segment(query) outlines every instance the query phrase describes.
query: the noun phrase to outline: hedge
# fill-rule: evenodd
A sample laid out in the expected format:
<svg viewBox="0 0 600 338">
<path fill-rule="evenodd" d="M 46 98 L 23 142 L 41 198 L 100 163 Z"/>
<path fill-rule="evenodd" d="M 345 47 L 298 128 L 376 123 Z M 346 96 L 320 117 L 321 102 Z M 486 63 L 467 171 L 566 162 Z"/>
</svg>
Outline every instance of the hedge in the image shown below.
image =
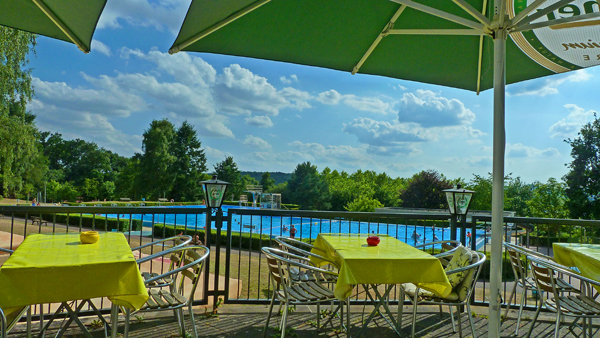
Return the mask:
<svg viewBox="0 0 600 338">
<path fill-rule="evenodd" d="M 117 229 L 122 232 L 129 231 L 130 225 L 129 219 L 108 218 L 108 220 L 103 216 L 96 215 L 95 217 L 92 215 L 68 214 L 70 215 L 59 213 L 54 218 L 54 214 L 41 214 L 42 219 L 48 222 L 49 225 L 56 221 L 56 223 L 67 224 L 67 217 L 68 219 L 68 224 L 79 227 L 81 219 L 81 226 L 84 227 L 102 231 L 112 231 L 113 229 Z M 142 230 L 142 221 L 133 219 L 131 223 L 133 223 L 131 230 L 134 231 Z M 20 217 L 25 217 L 26 213 L 22 212 L 16 212 L 13 216 Z M 35 217 L 40 217 L 39 213 L 32 212 L 27 213 L 28 217 L 34 216 Z"/>
<path fill-rule="evenodd" d="M 261 234 L 239 233 L 232 233 L 231 243 L 227 243 L 227 235 L 226 230 L 223 230 L 220 239 L 220 244 L 224 246 L 230 245 L 230 247 L 234 248 L 249 249 L 259 251 L 263 246 L 267 246 L 271 239 L 269 235 Z M 198 235 L 200 241 L 205 241 L 205 230 L 203 229 L 196 230 L 179 226 L 175 227 L 170 225 L 156 224 L 153 227 L 153 233 L 156 238 L 166 238 L 174 236 L 181 233 L 192 236 Z M 216 237 L 217 231 L 212 229 L 211 234 L 213 241 Z M 214 242 L 210 244 L 215 244 Z"/>
</svg>

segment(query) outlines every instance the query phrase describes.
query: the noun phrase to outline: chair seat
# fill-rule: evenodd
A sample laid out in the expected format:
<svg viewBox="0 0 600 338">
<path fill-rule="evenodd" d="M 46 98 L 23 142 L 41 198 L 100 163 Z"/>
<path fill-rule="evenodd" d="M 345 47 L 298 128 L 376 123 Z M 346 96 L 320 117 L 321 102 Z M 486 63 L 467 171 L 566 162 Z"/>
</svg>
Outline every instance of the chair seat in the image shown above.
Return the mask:
<svg viewBox="0 0 600 338">
<path fill-rule="evenodd" d="M 555 278 L 556 286 L 558 292 L 580 292 L 579 290 L 564 280 L 560 278 Z M 524 288 L 536 290 L 536 286 L 534 277 L 527 277 L 525 280 L 525 286 L 524 286 L 522 281 L 520 280 L 517 281 L 518 286 Z"/>
<path fill-rule="evenodd" d="M 164 289 L 157 290 L 155 289 L 149 289 L 149 297 L 146 303 L 142 306 L 141 311 L 148 310 L 162 310 L 176 308 L 180 307 L 187 304 L 188 300 L 183 296 L 176 292 L 172 292 L 168 290 Z"/>
<path fill-rule="evenodd" d="M 305 270 L 300 271 L 299 269 L 295 268 L 290 268 L 290 273 L 293 281 L 299 281 L 304 282 L 313 281 L 317 281 L 323 283 L 323 282 L 328 283 L 333 283 L 337 282 L 337 276 L 327 274 L 323 274 L 318 272 L 314 272 L 310 270 L 307 271 Z"/>
<path fill-rule="evenodd" d="M 587 296 L 579 295 L 570 295 L 568 296 L 562 296 L 558 298 L 558 303 L 560 304 L 561 312 L 566 315 L 577 316 L 600 316 L 600 304 L 593 299 Z M 555 298 L 550 299 L 546 300 L 545 305 L 555 312 L 557 311 L 557 302 Z"/>
<path fill-rule="evenodd" d="M 443 302 L 449 302 L 458 301 L 459 297 L 457 293 L 453 290 L 447 297 L 443 298 L 427 290 L 419 289 L 418 297 L 423 300 L 427 300 Z M 404 288 L 404 292 L 412 298 L 414 298 L 415 294 L 417 291 L 417 286 L 411 283 L 402 284 L 403 290 Z"/>
<path fill-rule="evenodd" d="M 287 292 L 290 302 L 316 302 L 335 299 L 333 292 L 329 289 L 314 281 L 310 281 L 308 282 L 303 282 L 297 283 L 288 288 Z M 283 290 L 277 291 L 277 296 L 282 300 L 287 299 Z"/>
<path fill-rule="evenodd" d="M 160 275 L 158 273 L 142 272 L 142 276 L 146 284 L 147 287 L 162 287 L 170 285 L 173 283 L 173 279 L 170 277 L 166 277 L 150 282 L 146 282 L 146 281 L 156 277 Z"/>
</svg>

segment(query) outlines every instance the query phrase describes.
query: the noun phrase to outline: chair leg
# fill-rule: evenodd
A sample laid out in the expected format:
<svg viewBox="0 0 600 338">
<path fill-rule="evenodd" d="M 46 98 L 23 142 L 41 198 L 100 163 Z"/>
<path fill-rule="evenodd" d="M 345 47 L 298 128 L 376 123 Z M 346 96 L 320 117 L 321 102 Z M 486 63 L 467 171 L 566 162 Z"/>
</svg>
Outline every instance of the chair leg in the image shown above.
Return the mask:
<svg viewBox="0 0 600 338">
<path fill-rule="evenodd" d="M 558 338 L 559 331 L 560 327 L 560 321 L 561 315 L 560 310 L 557 314 L 556 320 L 555 333 L 554 337 L 557 338 Z M 584 338 L 585 336 L 585 318 L 584 320 Z"/>
<path fill-rule="evenodd" d="M 320 303 L 317 303 L 317 324 L 316 331 L 319 332 L 320 328 Z"/>
<path fill-rule="evenodd" d="M 508 301 L 506 304 L 506 308 L 505 310 L 504 317 L 507 318 L 510 307 L 510 305 L 512 302 L 512 300 L 516 293 L 517 284 L 516 280 L 515 282 L 510 296 L 508 299 Z"/>
<path fill-rule="evenodd" d="M 397 328 L 399 331 L 402 325 L 403 307 L 405 296 L 405 294 L 403 289 L 401 286 L 400 291 L 400 296 L 398 301 L 398 305 L 397 324 L 398 326 Z"/>
<path fill-rule="evenodd" d="M 183 307 L 182 307 L 178 309 L 180 321 L 180 329 L 182 337 L 185 337 L 186 332 L 185 325 L 185 319 L 183 309 Z"/>
<path fill-rule="evenodd" d="M 526 290 L 527 290 L 524 286 L 522 289 L 520 306 L 518 314 L 517 322 L 515 331 L 515 335 L 518 335 L 518 333 L 520 325 L 520 321 L 522 316 L 522 312 L 525 304 L 526 294 Z"/>
<path fill-rule="evenodd" d="M 194 314 L 191 303 L 189 303 L 188 306 L 189 311 L 190 315 L 191 323 L 193 330 L 194 338 L 198 338 L 198 335 L 195 323 Z"/>
<path fill-rule="evenodd" d="M 456 328 L 454 315 L 454 311 L 452 306 L 448 306 L 449 308 L 453 330 L 454 334 L 455 333 L 457 332 Z M 441 308 L 441 305 L 440 306 Z"/>
<path fill-rule="evenodd" d="M 266 338 L 268 329 L 269 328 L 268 324 L 269 326 L 270 317 L 271 317 L 275 299 L 275 292 L 273 292 L 272 298 L 271 300 L 268 314 L 264 329 L 263 334 L 263 338 Z"/>
<path fill-rule="evenodd" d="M 470 325 L 472 332 L 473 338 L 477 338 L 475 331 L 472 315 L 470 306 L 469 302 L 467 302 L 468 320 L 469 318 Z"/>
<path fill-rule="evenodd" d="M 457 313 L 458 328 L 459 334 L 459 338 L 462 338 L 462 314 L 460 310 L 461 309 L 457 309 L 456 313 Z"/>
<path fill-rule="evenodd" d="M 287 319 L 289 304 L 290 303 L 286 300 L 284 307 L 282 319 L 281 324 L 281 338 L 285 338 L 286 329 L 287 323 Z"/>
<path fill-rule="evenodd" d="M 543 303 L 540 303 L 537 309 L 530 327 L 526 338 L 530 338 L 531 333 L 532 333 L 535 323 L 538 317 L 541 310 L 542 304 Z"/>
<path fill-rule="evenodd" d="M 350 301 L 349 298 L 346 302 L 347 311 L 346 312 L 346 329 L 347 337 L 350 338 L 350 331 L 349 333 L 350 327 Z M 343 323 L 343 320 L 342 321 Z"/>
<path fill-rule="evenodd" d="M 413 315 L 412 322 L 411 337 L 414 338 L 415 336 L 416 320 L 417 310 L 418 292 L 418 288 L 416 293 L 415 291 L 415 294 L 413 304 Z"/>
</svg>

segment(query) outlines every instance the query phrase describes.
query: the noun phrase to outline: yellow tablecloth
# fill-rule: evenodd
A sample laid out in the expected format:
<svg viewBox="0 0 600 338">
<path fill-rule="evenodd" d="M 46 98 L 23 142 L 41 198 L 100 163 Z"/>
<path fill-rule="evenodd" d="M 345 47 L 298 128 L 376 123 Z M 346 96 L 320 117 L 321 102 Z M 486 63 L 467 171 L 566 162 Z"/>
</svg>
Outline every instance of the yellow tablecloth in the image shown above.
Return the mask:
<svg viewBox="0 0 600 338">
<path fill-rule="evenodd" d="M 563 265 L 571 267 L 577 267 L 581 274 L 582 275 L 588 278 L 600 281 L 600 245 L 588 244 L 566 243 L 553 243 L 554 257 L 557 262 Z"/>
<path fill-rule="evenodd" d="M 390 284 L 413 283 L 422 288 L 446 297 L 451 291 L 451 286 L 439 260 L 427 253 L 417 249 L 394 238 L 386 235 L 379 235 L 381 241 L 379 245 L 371 247 L 366 244 L 367 234 L 319 234 L 314 244 L 316 248 L 325 252 L 325 257 L 337 263 L 340 267 L 338 280 L 334 290 L 335 297 L 341 300 L 349 296 L 354 284 Z M 314 252 L 322 256 L 324 252 Z M 313 260 L 318 264 L 323 262 Z"/>
<path fill-rule="evenodd" d="M 149 297 L 135 259 L 124 235 L 119 233 L 101 233 L 98 242 L 93 244 L 81 244 L 78 232 L 70 234 L 33 234 L 28 236 L 0 269 L 0 307 L 10 312 L 27 305 L 47 303 L 57 303 L 65 301 L 107 297 L 116 305 L 139 309 Z"/>
</svg>

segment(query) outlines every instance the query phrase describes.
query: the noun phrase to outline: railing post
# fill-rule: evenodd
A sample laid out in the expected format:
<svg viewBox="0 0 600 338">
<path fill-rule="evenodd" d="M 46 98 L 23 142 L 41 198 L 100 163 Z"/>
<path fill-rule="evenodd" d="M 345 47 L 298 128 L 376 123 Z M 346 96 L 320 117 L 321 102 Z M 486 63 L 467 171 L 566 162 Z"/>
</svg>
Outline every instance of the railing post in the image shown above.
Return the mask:
<svg viewBox="0 0 600 338">
<path fill-rule="evenodd" d="M 221 294 L 219 290 L 220 265 L 220 259 L 221 237 L 221 231 L 223 223 L 223 213 L 221 208 L 216 209 L 216 215 L 215 226 L 217 231 L 216 236 L 215 243 L 216 247 L 215 252 L 214 283 L 213 298 L 213 311 L 216 309 L 218 302 L 219 297 Z"/>
<path fill-rule="evenodd" d="M 451 214 L 451 219 L 450 217 L 451 223 L 451 240 L 457 240 L 456 232 L 457 224 L 457 217 L 455 214 Z"/>
<path fill-rule="evenodd" d="M 473 234 L 471 234 L 471 243 L 467 243 L 466 228 L 466 215 L 460 215 L 460 240 L 466 248 L 470 244 L 472 244 L 473 240 L 472 241 Z"/>
<path fill-rule="evenodd" d="M 208 302 L 211 291 L 209 289 L 210 275 L 209 277 L 210 265 L 210 257 L 205 260 L 204 283 L 204 293 L 203 291 L 204 301 Z M 212 230 L 211 231 L 212 221 L 212 209 L 207 207 L 206 211 L 205 234 L 205 246 L 209 248 L 211 243 L 210 239 Z"/>
</svg>

